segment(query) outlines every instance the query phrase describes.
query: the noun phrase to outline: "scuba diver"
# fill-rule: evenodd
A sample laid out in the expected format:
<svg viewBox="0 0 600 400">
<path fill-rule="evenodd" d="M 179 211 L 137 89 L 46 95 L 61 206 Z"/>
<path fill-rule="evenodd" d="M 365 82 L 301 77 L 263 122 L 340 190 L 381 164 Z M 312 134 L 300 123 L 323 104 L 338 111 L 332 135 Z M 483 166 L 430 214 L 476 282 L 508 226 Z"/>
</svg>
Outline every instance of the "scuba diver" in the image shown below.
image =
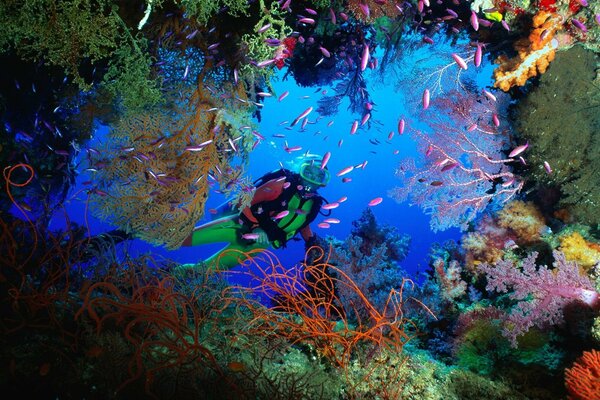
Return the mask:
<svg viewBox="0 0 600 400">
<path fill-rule="evenodd" d="M 182 246 L 193 246 L 212 243 L 227 242 L 226 246 L 204 262 L 211 267 L 217 266 L 221 269 L 229 269 L 239 264 L 244 259 L 244 255 L 237 251 L 225 251 L 234 250 L 245 252 L 253 250 L 265 250 L 270 246 L 277 249 L 286 247 L 286 243 L 300 233 L 307 249 L 317 244 L 317 236 L 312 232 L 310 225 L 320 212 L 321 206 L 326 200 L 317 193 L 318 189 L 327 185 L 330 179 L 330 174 L 326 167 L 322 168 L 321 159 L 317 156 L 304 156 L 295 168 L 297 172 L 282 168 L 266 174 L 255 182 L 256 190 L 249 206 L 240 210 L 227 203 L 228 209 L 220 213 L 217 219 L 195 228 L 192 234 L 183 242 Z"/>
</svg>

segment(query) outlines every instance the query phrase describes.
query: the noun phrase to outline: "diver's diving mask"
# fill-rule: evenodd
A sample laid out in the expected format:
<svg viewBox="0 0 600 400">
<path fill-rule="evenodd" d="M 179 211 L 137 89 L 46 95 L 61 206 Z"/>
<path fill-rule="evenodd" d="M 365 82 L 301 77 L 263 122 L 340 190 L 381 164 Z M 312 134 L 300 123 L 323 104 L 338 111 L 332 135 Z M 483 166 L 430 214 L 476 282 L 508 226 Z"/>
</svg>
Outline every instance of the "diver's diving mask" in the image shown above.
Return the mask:
<svg viewBox="0 0 600 400">
<path fill-rule="evenodd" d="M 321 163 L 312 161 L 314 162 L 304 162 L 300 167 L 299 173 L 302 179 L 314 185 L 321 186 L 326 186 L 330 179 L 330 172 L 326 169 L 321 169 L 320 167 Z"/>
</svg>

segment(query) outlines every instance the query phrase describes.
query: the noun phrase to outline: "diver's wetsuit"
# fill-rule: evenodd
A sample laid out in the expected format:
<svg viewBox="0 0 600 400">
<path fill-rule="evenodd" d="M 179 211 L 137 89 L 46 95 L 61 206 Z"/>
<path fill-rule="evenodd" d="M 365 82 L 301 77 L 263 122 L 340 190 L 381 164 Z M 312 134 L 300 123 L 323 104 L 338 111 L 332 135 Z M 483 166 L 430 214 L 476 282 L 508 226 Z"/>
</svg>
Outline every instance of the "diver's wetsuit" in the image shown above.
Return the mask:
<svg viewBox="0 0 600 400">
<path fill-rule="evenodd" d="M 205 261 L 208 265 L 222 269 L 229 269 L 246 259 L 243 253 L 252 250 L 265 250 L 269 245 L 242 238 L 243 234 L 249 233 L 256 228 L 261 228 L 268 236 L 271 246 L 276 248 L 285 247 L 286 242 L 300 232 L 305 242 L 314 237 L 309 225 L 317 216 L 324 199 L 314 192 L 307 192 L 301 185 L 300 175 L 285 169 L 281 169 L 264 176 L 256 182 L 257 188 L 250 205 L 237 214 L 226 216 L 215 220 L 196 228 L 182 245 L 191 246 L 213 243 L 224 242 L 228 245 Z M 272 218 L 284 210 L 289 210 L 288 214 L 276 221 Z"/>
</svg>

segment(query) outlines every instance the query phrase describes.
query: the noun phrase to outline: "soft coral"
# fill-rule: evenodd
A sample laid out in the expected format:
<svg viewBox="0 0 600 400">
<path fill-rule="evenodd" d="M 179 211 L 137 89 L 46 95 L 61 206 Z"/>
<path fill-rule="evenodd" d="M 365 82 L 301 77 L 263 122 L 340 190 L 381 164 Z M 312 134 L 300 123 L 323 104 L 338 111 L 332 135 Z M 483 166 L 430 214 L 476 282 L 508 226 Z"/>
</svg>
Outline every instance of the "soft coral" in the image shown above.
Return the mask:
<svg viewBox="0 0 600 400">
<path fill-rule="evenodd" d="M 506 260 L 500 261 L 494 266 L 485 264 L 480 267 L 487 276 L 487 290 L 505 293 L 510 291 L 510 298 L 518 302 L 508 316 L 504 334 L 511 342 L 513 346 L 517 347 L 517 336 L 525 333 L 533 326 L 541 328 L 561 324 L 563 320 L 563 307 L 574 301 L 579 301 L 596 310 L 600 308 L 600 295 L 595 289 L 588 277 L 580 274 L 577 263 L 567 261 L 564 254 L 558 251 L 554 251 L 554 269 L 550 269 L 544 265 L 536 267 L 535 261 L 538 253 L 533 253 L 524 259 L 521 270 L 515 266 L 512 261 Z"/>
</svg>

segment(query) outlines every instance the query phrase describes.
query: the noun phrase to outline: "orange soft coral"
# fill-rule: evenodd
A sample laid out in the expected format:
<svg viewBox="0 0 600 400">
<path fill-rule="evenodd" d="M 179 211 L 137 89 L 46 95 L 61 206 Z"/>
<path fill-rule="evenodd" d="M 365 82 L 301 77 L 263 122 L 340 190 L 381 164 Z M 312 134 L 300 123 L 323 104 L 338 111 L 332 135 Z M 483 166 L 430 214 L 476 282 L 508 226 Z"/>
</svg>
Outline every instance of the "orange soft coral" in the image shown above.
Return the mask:
<svg viewBox="0 0 600 400">
<path fill-rule="evenodd" d="M 576 261 L 581 268 L 588 269 L 596 264 L 600 263 L 600 245 L 596 243 L 586 241 L 580 233 L 576 232 L 572 232 L 570 235 L 564 236 L 560 239 L 561 244 L 559 249 L 563 252 L 569 261 Z"/>
<path fill-rule="evenodd" d="M 510 203 L 501 210 L 498 214 L 498 225 L 510 231 L 516 238 L 517 244 L 527 244 L 535 242 L 540 239 L 540 235 L 545 228 L 545 221 L 541 213 L 533 203 L 520 201 L 517 200 Z"/>
<path fill-rule="evenodd" d="M 592 349 L 591 351 L 587 351 L 573 364 L 572 368 L 565 370 L 565 384 L 570 395 L 568 399 L 577 400 L 600 400 L 600 351 Z"/>
<path fill-rule="evenodd" d="M 477 266 L 483 263 L 494 264 L 498 261 L 501 260 L 504 254 L 504 249 L 498 246 L 487 236 L 477 232 L 470 232 L 461 239 L 463 249 L 465 250 L 465 256 L 466 266 L 469 271 L 478 275 Z"/>
<path fill-rule="evenodd" d="M 494 86 L 504 91 L 508 91 L 513 86 L 523 86 L 529 78 L 545 72 L 549 64 L 554 58 L 558 42 L 553 39 L 556 32 L 562 28 L 562 17 L 556 14 L 545 11 L 539 11 L 533 18 L 533 29 L 528 38 L 521 39 L 516 42 L 514 46 L 518 53 L 516 57 L 510 59 L 505 56 L 500 56 L 495 62 L 501 65 L 494 71 L 495 82 Z"/>
</svg>

